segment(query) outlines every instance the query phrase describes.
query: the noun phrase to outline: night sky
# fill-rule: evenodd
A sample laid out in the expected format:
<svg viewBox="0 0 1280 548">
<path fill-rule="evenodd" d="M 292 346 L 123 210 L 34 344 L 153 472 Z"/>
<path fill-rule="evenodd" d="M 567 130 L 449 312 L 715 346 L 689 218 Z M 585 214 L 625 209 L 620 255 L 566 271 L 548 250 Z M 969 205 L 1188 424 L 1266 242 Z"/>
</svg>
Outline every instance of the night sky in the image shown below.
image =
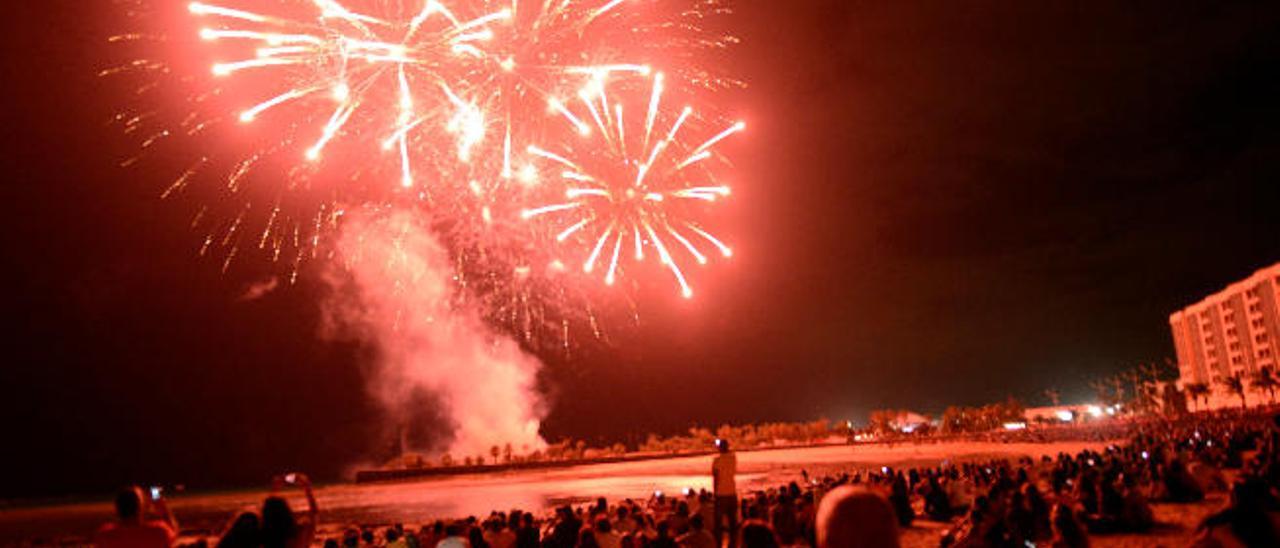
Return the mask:
<svg viewBox="0 0 1280 548">
<path fill-rule="evenodd" d="M 744 41 L 727 62 L 751 87 L 725 100 L 751 124 L 734 151 L 739 169 L 727 214 L 736 253 L 690 303 L 655 298 L 643 304 L 642 324 L 606 344 L 586 341 L 569 356 L 548 352 L 542 383 L 551 404 L 544 435 L 610 441 L 725 422 L 854 418 L 885 405 L 935 412 L 949 404 L 980 404 L 1013 395 L 1040 404 L 1042 389 L 1057 387 L 1068 402 L 1086 399 L 1091 378 L 1173 355 L 1167 314 L 1280 259 L 1280 5 L 1273 2 L 958 2 L 742 1 L 732 24 Z M 257 484 L 281 469 L 302 469 L 329 480 L 376 449 L 368 434 L 380 417 L 360 385 L 370 348 L 319 338 L 318 283 L 308 280 L 248 302 L 239 298 L 271 268 L 249 264 L 223 275 L 218 262 L 197 257 L 200 234 L 185 229 L 191 213 L 157 198 L 167 179 L 117 166 L 132 151 L 108 120 L 124 97 L 95 74 L 105 66 L 106 38 L 127 22 L 105 2 L 58 0 L 7 5 L 3 69 L 2 184 L 7 211 L 0 219 L 7 299 L 0 405 L 0 498 L 108 491 L 127 481 L 182 482 L 199 488 Z"/>
</svg>

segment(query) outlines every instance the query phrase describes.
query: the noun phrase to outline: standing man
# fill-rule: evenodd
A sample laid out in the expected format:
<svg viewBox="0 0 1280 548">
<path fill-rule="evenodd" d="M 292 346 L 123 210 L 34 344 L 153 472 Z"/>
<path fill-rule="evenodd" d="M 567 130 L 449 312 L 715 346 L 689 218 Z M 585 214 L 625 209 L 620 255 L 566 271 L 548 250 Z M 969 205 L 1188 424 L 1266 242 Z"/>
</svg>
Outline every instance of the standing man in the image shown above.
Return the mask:
<svg viewBox="0 0 1280 548">
<path fill-rule="evenodd" d="M 733 548 L 737 545 L 738 504 L 735 478 L 737 465 L 735 452 L 731 451 L 727 440 L 717 439 L 715 443 L 719 451 L 712 464 L 713 488 L 714 498 L 715 520 L 713 529 L 717 546 L 723 546 L 723 538 L 726 531 L 725 523 L 727 520 L 728 544 L 729 548 Z"/>
</svg>

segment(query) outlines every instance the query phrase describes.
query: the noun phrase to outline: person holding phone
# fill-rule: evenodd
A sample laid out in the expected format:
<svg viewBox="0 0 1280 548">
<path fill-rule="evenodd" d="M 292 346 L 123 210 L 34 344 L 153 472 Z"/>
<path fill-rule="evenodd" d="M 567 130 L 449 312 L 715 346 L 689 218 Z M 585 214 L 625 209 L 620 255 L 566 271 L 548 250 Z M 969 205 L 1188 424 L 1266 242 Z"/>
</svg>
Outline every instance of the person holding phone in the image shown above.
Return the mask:
<svg viewBox="0 0 1280 548">
<path fill-rule="evenodd" d="M 302 488 L 308 503 L 307 513 L 300 519 L 296 517 L 285 498 L 275 494 L 267 497 L 264 501 L 261 512 L 261 531 L 260 536 L 263 546 L 269 548 L 304 548 L 310 546 L 314 540 L 318 516 L 318 506 L 308 477 L 301 473 L 291 473 L 276 478 L 273 482 L 273 491 L 278 491 L 287 486 L 296 486 Z"/>
<path fill-rule="evenodd" d="M 103 548 L 121 547 L 167 547 L 172 545 L 177 537 L 178 523 L 166 505 L 159 487 L 153 487 L 145 494 L 142 488 L 135 485 L 127 488 L 118 493 L 115 499 L 115 505 L 117 520 L 103 526 L 94 536 L 94 545 Z M 159 519 L 147 519 L 148 511 L 153 511 Z"/>
</svg>

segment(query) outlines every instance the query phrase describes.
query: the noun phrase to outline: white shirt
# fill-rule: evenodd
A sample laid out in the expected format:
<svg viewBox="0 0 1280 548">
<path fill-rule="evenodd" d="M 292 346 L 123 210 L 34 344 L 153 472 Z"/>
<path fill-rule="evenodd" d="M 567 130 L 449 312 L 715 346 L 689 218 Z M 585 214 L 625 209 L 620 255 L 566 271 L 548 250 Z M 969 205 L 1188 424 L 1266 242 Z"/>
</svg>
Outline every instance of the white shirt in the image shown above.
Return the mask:
<svg viewBox="0 0 1280 548">
<path fill-rule="evenodd" d="M 470 544 L 467 539 L 459 536 L 450 536 L 440 541 L 436 546 L 436 548 L 470 548 Z"/>
<path fill-rule="evenodd" d="M 736 496 L 736 485 L 735 481 L 736 469 L 736 453 L 730 451 L 719 454 L 713 461 L 712 470 L 714 489 L 714 494 L 719 495 L 732 496 Z"/>
</svg>

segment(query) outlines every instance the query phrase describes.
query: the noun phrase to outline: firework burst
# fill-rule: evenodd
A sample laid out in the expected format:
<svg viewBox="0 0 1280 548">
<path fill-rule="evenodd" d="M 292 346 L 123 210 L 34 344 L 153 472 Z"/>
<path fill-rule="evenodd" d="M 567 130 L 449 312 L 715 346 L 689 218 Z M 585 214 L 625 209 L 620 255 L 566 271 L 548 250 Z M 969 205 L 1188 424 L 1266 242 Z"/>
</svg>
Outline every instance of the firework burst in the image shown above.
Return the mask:
<svg viewBox="0 0 1280 548">
<path fill-rule="evenodd" d="M 410 209 L 425 216 L 454 259 L 460 298 L 480 302 L 489 319 L 507 325 L 530 341 L 551 330 L 566 340 L 570 322 L 587 321 L 594 336 L 601 337 L 594 310 L 603 306 L 599 284 L 581 284 L 580 270 L 600 275 L 609 286 L 626 274 L 637 279 L 629 261 L 653 257 L 675 276 L 685 297 L 692 294 L 683 264 L 731 252 L 707 227 L 704 207 L 729 195 L 712 167 L 725 165 L 716 143 L 743 128 L 739 123 L 699 143 L 686 140 L 712 125 L 689 109 L 670 111 L 664 92 L 691 100 L 703 111 L 712 93 L 740 85 L 719 73 L 714 55 L 737 40 L 715 29 L 715 16 L 729 12 L 721 0 L 221 0 L 176 5 L 148 0 L 119 0 L 135 17 L 155 25 L 112 40 L 137 45 L 128 60 L 103 75 L 136 76 L 136 102 L 115 118 L 127 134 L 137 136 L 140 154 L 123 162 L 128 166 L 149 155 L 166 164 L 187 157 L 163 197 L 183 195 L 197 203 L 191 226 L 206 233 L 200 253 L 222 258 L 223 269 L 253 247 L 289 265 L 294 281 L 306 259 L 331 257 L 328 241 L 348 211 Z M 648 83 L 639 101 L 630 84 Z M 195 188 L 212 181 L 214 192 Z M 621 297 L 635 313 L 630 294 Z"/>
<path fill-rule="evenodd" d="M 213 75 L 227 78 L 246 71 L 269 72 L 261 89 L 267 97 L 239 111 L 238 120 L 245 124 L 294 102 L 307 102 L 330 113 L 303 152 L 307 161 L 318 161 L 326 146 L 345 129 L 360 109 L 371 111 L 366 117 L 383 126 L 369 128 L 369 133 L 378 137 L 384 150 L 398 150 L 402 186 L 413 186 L 413 173 L 409 147 L 409 133 L 442 110 L 452 111 L 444 129 L 456 138 L 458 156 L 467 158 L 471 146 L 483 136 L 483 114 L 460 98 L 452 88 L 465 73 L 470 61 L 483 56 L 481 45 L 494 37 L 489 25 L 511 18 L 511 10 L 501 9 L 462 21 L 446 5 L 435 0 L 426 0 L 417 11 L 380 7 L 389 14 L 377 16 L 356 12 L 335 0 L 312 0 L 306 17 L 288 17 L 199 2 L 189 4 L 189 12 L 207 24 L 198 31 L 203 41 L 232 43 L 223 52 L 234 59 L 213 64 Z"/>
<path fill-rule="evenodd" d="M 609 100 L 607 78 L 599 77 L 578 92 L 574 110 L 556 101 L 550 105 L 581 138 L 576 144 L 556 147 L 528 146 L 528 153 L 540 159 L 545 182 L 564 200 L 521 211 L 523 220 L 545 220 L 556 227 L 555 241 L 576 243 L 583 252 L 576 263 L 588 275 L 600 271 L 606 285 L 612 285 L 621 273 L 623 260 L 643 261 L 650 255 L 669 270 L 687 299 L 693 294 L 681 263 L 689 260 L 705 265 L 710 249 L 726 258 L 732 255 L 731 249 L 695 220 L 698 210 L 731 194 L 728 186 L 719 182 L 708 164 L 725 161 L 717 153 L 716 145 L 746 127 L 740 121 L 695 144 L 686 138 L 694 111 L 686 105 L 673 116 L 664 113 L 664 75 L 658 72 L 653 78 L 643 109 L 635 103 Z"/>
</svg>

